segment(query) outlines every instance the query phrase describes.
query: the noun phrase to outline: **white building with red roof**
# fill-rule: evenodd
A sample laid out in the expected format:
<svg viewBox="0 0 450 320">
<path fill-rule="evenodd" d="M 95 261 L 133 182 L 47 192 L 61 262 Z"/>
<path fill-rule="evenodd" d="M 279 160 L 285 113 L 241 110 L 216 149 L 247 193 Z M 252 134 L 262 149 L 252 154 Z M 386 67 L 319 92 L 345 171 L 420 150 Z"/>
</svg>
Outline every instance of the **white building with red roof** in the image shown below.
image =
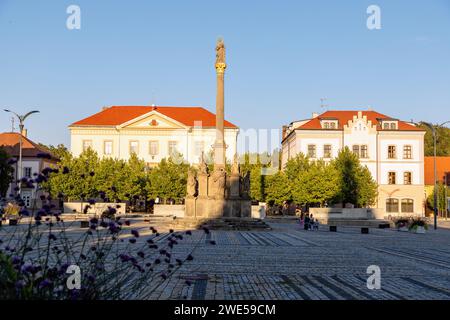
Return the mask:
<svg viewBox="0 0 450 320">
<path fill-rule="evenodd" d="M 320 115 L 316 114 L 310 119 L 297 121 L 283 127 L 282 150 L 282 162 L 283 168 L 289 159 L 301 153 L 312 159 L 321 159 L 328 161 L 336 157 L 341 149 L 347 147 L 359 156 L 362 164 L 367 166 L 379 186 L 379 194 L 376 207 L 386 210 L 386 215 L 397 216 L 409 216 L 413 214 L 421 215 L 425 212 L 424 173 L 424 141 L 425 131 L 412 124 L 372 111 L 328 111 Z"/>
<path fill-rule="evenodd" d="M 151 165 L 155 165 L 163 159 L 176 154 L 181 154 L 187 162 L 195 164 L 199 162 L 202 152 L 208 155 L 211 151 L 216 137 L 215 122 L 215 114 L 201 107 L 174 107 L 152 106 L 114 106 L 105 108 L 100 112 L 76 122 L 69 126 L 71 138 L 71 151 L 73 155 L 77 156 L 89 147 L 95 150 L 100 156 L 104 156 L 127 160 L 133 152 L 139 157 Z M 238 127 L 225 120 L 225 141 L 227 145 L 226 156 L 228 160 L 232 160 L 236 152 L 237 136 L 239 131 Z"/>
<path fill-rule="evenodd" d="M 11 184 L 7 193 L 7 198 L 16 196 L 18 192 L 17 190 L 19 186 L 18 180 L 22 178 L 31 179 L 35 178 L 35 175 L 41 173 L 44 168 L 55 166 L 58 160 L 48 149 L 38 144 L 27 138 L 26 134 L 22 135 L 22 174 L 19 174 L 20 166 L 19 161 L 21 133 L 13 132 L 0 133 L 0 147 L 3 148 L 10 157 L 16 160 L 12 164 L 14 171 L 14 180 Z M 40 194 L 34 187 L 30 187 L 23 183 L 22 182 L 21 191 L 21 196 L 24 201 L 26 207 L 32 207 Z M 40 206 L 39 200 L 36 206 Z"/>
</svg>

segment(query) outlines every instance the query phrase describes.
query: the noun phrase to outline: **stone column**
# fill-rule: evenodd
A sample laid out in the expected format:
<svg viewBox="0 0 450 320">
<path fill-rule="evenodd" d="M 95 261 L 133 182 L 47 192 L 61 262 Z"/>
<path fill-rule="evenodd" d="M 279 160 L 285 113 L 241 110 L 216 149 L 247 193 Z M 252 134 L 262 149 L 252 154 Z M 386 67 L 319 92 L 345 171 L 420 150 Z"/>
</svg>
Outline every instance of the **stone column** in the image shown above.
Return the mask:
<svg viewBox="0 0 450 320">
<path fill-rule="evenodd" d="M 217 45 L 216 52 L 217 57 L 215 66 L 217 77 L 217 84 L 216 107 L 216 139 L 214 145 L 214 166 L 215 170 L 221 169 L 225 169 L 225 160 L 226 158 L 225 153 L 226 147 L 224 139 L 224 78 L 225 70 L 227 66 L 225 62 L 225 48 L 223 43 L 224 42 L 220 40 Z"/>
</svg>

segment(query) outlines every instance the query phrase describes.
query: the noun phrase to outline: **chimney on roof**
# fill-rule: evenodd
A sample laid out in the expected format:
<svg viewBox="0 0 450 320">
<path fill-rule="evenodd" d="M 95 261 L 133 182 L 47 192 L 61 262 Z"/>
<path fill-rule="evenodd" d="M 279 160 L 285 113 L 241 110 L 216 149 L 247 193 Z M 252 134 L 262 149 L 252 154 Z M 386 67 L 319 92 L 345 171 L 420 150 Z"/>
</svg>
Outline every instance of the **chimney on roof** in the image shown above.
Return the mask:
<svg viewBox="0 0 450 320">
<path fill-rule="evenodd" d="M 27 129 L 24 128 L 21 133 L 23 137 L 25 137 L 26 139 L 27 135 Z"/>
<path fill-rule="evenodd" d="M 319 115 L 319 114 L 315 112 L 312 114 L 312 119 L 314 119 L 320 116 Z"/>
<path fill-rule="evenodd" d="M 103 112 L 105 110 L 109 108 L 107 106 L 103 106 L 102 109 Z"/>
</svg>

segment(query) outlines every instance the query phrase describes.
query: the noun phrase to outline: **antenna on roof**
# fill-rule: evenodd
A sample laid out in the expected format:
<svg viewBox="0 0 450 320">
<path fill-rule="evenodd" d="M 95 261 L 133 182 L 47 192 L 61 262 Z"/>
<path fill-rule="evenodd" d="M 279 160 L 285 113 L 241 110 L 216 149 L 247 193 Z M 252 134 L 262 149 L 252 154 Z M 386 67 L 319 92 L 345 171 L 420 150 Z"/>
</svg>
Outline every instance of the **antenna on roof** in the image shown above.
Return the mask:
<svg viewBox="0 0 450 320">
<path fill-rule="evenodd" d="M 320 98 L 321 104 L 320 106 L 323 111 L 326 107 L 327 107 L 329 106 L 323 103 L 328 100 L 326 99 L 328 98 Z"/>
</svg>

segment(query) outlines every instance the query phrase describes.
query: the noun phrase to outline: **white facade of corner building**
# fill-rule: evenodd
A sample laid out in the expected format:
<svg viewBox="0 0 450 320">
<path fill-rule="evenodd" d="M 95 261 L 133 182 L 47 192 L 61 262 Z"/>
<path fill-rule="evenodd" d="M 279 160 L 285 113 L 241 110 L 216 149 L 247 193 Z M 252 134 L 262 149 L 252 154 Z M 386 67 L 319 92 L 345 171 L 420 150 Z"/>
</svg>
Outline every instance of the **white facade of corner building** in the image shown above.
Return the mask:
<svg viewBox="0 0 450 320">
<path fill-rule="evenodd" d="M 100 157 L 109 157 L 126 160 L 130 158 L 131 152 L 130 147 L 132 143 L 138 146 L 136 153 L 138 157 L 142 159 L 149 165 L 155 165 L 165 158 L 169 158 L 169 144 L 175 143 L 177 152 L 181 153 L 186 161 L 192 164 L 199 163 L 202 149 L 207 156 L 212 149 L 216 136 L 216 131 L 214 127 L 204 127 L 200 126 L 189 127 L 156 111 L 153 111 L 145 115 L 132 120 L 119 126 L 69 126 L 71 138 L 71 151 L 74 156 L 80 155 L 83 151 L 83 146 L 90 143 L 92 149 L 98 153 Z M 239 130 L 238 128 L 225 128 L 225 141 L 227 145 L 226 156 L 228 160 L 232 160 L 236 151 L 237 137 Z M 155 155 L 150 154 L 150 142 L 158 144 L 157 151 Z M 112 154 L 106 154 L 105 152 L 105 143 L 112 143 Z M 157 125 L 151 125 L 156 121 Z"/>
<path fill-rule="evenodd" d="M 322 159 L 328 161 L 336 157 L 343 147 L 348 147 L 351 151 L 354 145 L 366 145 L 368 149 L 368 157 L 359 161 L 366 166 L 379 186 L 379 195 L 375 207 L 387 211 L 387 200 L 396 199 L 399 203 L 399 212 L 386 212 L 386 216 L 399 216 L 424 215 L 425 211 L 424 174 L 424 138 L 425 132 L 419 131 L 399 131 L 393 130 L 385 131 L 377 129 L 359 113 L 358 117 L 354 117 L 353 122 L 345 125 L 343 130 L 293 130 L 282 143 L 282 166 L 284 167 L 289 159 L 300 153 L 308 155 L 308 145 L 316 145 L 316 159 Z M 414 200 L 414 212 L 402 212 L 402 202 L 409 199 Z M 324 159 L 324 145 L 331 145 L 332 158 Z M 388 146 L 395 146 L 397 155 L 395 159 L 389 159 L 388 154 Z M 411 146 L 412 159 L 404 159 L 404 146 Z M 389 172 L 396 172 L 396 185 L 389 184 Z M 411 185 L 404 184 L 404 172 L 411 172 Z"/>
</svg>

